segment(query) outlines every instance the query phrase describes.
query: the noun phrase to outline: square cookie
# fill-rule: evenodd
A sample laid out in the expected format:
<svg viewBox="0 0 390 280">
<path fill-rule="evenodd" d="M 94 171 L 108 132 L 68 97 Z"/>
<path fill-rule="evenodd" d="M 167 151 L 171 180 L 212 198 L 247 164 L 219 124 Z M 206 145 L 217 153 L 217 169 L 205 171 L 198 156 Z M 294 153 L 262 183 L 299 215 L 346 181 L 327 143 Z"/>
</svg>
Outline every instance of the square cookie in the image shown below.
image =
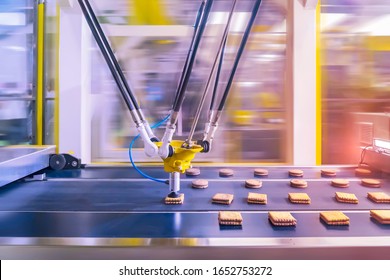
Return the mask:
<svg viewBox="0 0 390 280">
<path fill-rule="evenodd" d="M 320 212 L 320 217 L 326 224 L 331 225 L 349 225 L 349 221 L 350 223 L 349 217 L 344 214 L 343 212 L 339 211 L 327 211 L 323 212 Z"/>
<path fill-rule="evenodd" d="M 371 200 L 376 203 L 390 203 L 390 195 L 387 194 L 383 192 L 368 192 L 367 195 L 367 197 Z"/>
<path fill-rule="evenodd" d="M 218 193 L 213 196 L 212 201 L 213 203 L 222 204 L 226 204 L 228 205 L 232 203 L 234 196 L 235 195 L 223 193 Z"/>
<path fill-rule="evenodd" d="M 218 215 L 218 220 L 220 225 L 238 226 L 242 225 L 243 219 L 240 212 L 226 211 L 220 211 Z"/>
<path fill-rule="evenodd" d="M 175 197 L 168 197 L 170 196 L 165 197 L 165 201 L 164 199 L 165 204 L 183 204 L 184 202 L 184 195 L 182 192 L 178 197 L 174 198 Z"/>
<path fill-rule="evenodd" d="M 248 195 L 247 202 L 251 204 L 267 204 L 267 195 L 265 194 L 255 193 L 249 192 Z"/>
<path fill-rule="evenodd" d="M 390 224 L 390 210 L 370 210 L 370 216 L 380 223 L 383 224 Z"/>
<path fill-rule="evenodd" d="M 290 201 L 290 202 L 300 204 L 310 204 L 311 200 L 307 193 L 290 193 L 289 192 L 288 197 Z"/>
<path fill-rule="evenodd" d="M 335 196 L 337 201 L 344 203 L 358 204 L 358 200 L 356 196 L 352 193 L 336 192 L 336 194 Z"/>
<path fill-rule="evenodd" d="M 268 217 L 271 223 L 275 226 L 294 226 L 297 224 L 297 220 L 292 216 L 290 212 L 272 212 L 272 211 L 268 213 Z"/>
</svg>

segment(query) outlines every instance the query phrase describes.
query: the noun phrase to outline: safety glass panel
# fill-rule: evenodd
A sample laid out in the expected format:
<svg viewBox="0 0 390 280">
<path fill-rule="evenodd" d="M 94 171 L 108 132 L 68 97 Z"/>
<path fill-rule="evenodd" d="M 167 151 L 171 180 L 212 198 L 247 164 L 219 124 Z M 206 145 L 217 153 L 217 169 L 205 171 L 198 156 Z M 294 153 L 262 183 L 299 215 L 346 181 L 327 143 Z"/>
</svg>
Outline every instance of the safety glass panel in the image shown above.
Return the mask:
<svg viewBox="0 0 390 280">
<path fill-rule="evenodd" d="M 323 145 L 322 159 L 324 164 L 356 164 L 361 161 L 362 149 L 372 146 L 375 138 L 390 141 L 390 37 L 390 2 L 386 0 L 375 0 L 371 1 L 357 0 L 350 1 L 330 0 L 321 0 L 321 27 L 322 69 Z"/>
<path fill-rule="evenodd" d="M 32 125 L 31 121 L 33 112 L 32 108 L 33 90 L 33 77 L 34 65 L 33 61 L 34 19 L 34 0 L 4 0 L 0 2 L 0 105 L 0 146 L 14 145 L 19 144 L 30 144 L 32 137 Z"/>
</svg>

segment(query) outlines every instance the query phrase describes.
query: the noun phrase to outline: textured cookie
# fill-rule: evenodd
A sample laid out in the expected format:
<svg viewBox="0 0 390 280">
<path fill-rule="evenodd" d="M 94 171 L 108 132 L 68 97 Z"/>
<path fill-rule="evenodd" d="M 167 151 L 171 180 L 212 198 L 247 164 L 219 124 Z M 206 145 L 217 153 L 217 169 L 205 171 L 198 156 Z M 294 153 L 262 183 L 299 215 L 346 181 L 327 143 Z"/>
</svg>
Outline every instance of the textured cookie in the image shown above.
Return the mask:
<svg viewBox="0 0 390 280">
<path fill-rule="evenodd" d="M 334 179 L 331 181 L 331 185 L 335 187 L 345 188 L 349 186 L 349 181 L 345 179 Z"/>
<path fill-rule="evenodd" d="M 260 188 L 262 186 L 262 182 L 258 180 L 253 179 L 249 179 L 245 181 L 245 187 L 248 188 L 253 188 L 251 189 Z"/>
<path fill-rule="evenodd" d="M 219 172 L 219 176 L 223 177 L 227 177 L 232 176 L 234 175 L 234 171 L 232 169 L 222 168 L 224 169 L 220 169 Z"/>
<path fill-rule="evenodd" d="M 220 225 L 241 226 L 239 225 L 242 225 L 243 220 L 242 216 L 240 212 L 226 211 L 220 211 L 218 215 L 218 220 Z"/>
<path fill-rule="evenodd" d="M 196 176 L 200 175 L 200 169 L 196 168 L 188 168 L 186 171 L 186 175 L 191 176 Z"/>
<path fill-rule="evenodd" d="M 379 223 L 384 224 L 390 224 L 390 210 L 370 210 L 370 216 L 379 222 Z"/>
<path fill-rule="evenodd" d="M 381 181 L 380 181 L 376 179 L 373 179 L 365 178 L 361 180 L 361 185 L 368 187 L 377 188 L 379 188 L 381 185 Z"/>
<path fill-rule="evenodd" d="M 368 192 L 367 195 L 367 197 L 371 200 L 376 203 L 390 203 L 390 195 L 387 194 L 383 192 Z"/>
<path fill-rule="evenodd" d="M 267 204 L 267 195 L 265 194 L 255 193 L 249 192 L 248 195 L 247 202 L 251 204 Z"/>
<path fill-rule="evenodd" d="M 349 217 L 344 214 L 343 212 L 339 211 L 326 211 L 324 212 L 320 212 L 320 217 L 326 224 L 331 225 L 349 225 L 350 221 Z"/>
<path fill-rule="evenodd" d="M 212 201 L 213 203 L 222 204 L 227 204 L 227 205 L 232 203 L 234 196 L 235 195 L 223 193 L 218 193 L 213 196 Z"/>
<path fill-rule="evenodd" d="M 311 202 L 311 200 L 307 193 L 290 193 L 289 192 L 288 197 L 291 203 L 304 204 L 310 204 Z"/>
<path fill-rule="evenodd" d="M 355 171 L 355 175 L 358 176 L 367 176 L 371 175 L 372 171 L 368 169 L 362 168 L 356 168 Z"/>
<path fill-rule="evenodd" d="M 192 188 L 200 189 L 204 189 L 208 187 L 208 181 L 203 179 L 196 179 L 198 180 L 193 180 L 192 183 Z"/>
<path fill-rule="evenodd" d="M 321 175 L 327 177 L 333 177 L 337 175 L 337 170 L 335 169 L 321 169 Z"/>
<path fill-rule="evenodd" d="M 254 175 L 257 176 L 267 176 L 269 173 L 267 169 L 257 168 L 254 171 Z"/>
<path fill-rule="evenodd" d="M 165 204 L 183 204 L 184 202 L 184 194 L 182 193 L 177 197 L 168 197 L 170 196 L 165 197 Z"/>
<path fill-rule="evenodd" d="M 292 179 L 290 182 L 290 186 L 296 188 L 306 188 L 308 185 L 307 181 L 300 179 Z"/>
<path fill-rule="evenodd" d="M 292 216 L 290 212 L 269 212 L 268 215 L 268 217 L 271 223 L 275 226 L 294 226 L 297 224 L 297 220 Z"/>
<path fill-rule="evenodd" d="M 337 201 L 344 203 L 358 204 L 358 200 L 354 193 L 350 193 L 336 192 L 336 194 L 335 196 Z"/>
<path fill-rule="evenodd" d="M 288 172 L 290 176 L 295 177 L 302 177 L 304 173 L 302 170 L 298 169 L 290 169 Z"/>
</svg>

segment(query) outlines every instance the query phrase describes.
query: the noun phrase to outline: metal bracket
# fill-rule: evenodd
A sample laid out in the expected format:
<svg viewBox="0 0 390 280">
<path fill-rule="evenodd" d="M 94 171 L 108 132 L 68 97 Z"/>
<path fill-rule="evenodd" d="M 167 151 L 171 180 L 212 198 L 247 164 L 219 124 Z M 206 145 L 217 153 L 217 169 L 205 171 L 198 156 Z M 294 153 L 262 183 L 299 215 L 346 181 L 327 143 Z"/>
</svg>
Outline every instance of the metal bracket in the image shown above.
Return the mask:
<svg viewBox="0 0 390 280">
<path fill-rule="evenodd" d="M 56 170 L 69 169 L 77 169 L 81 168 L 81 159 L 80 159 L 68 154 L 54 154 L 50 156 L 49 161 L 49 165 L 52 169 Z"/>
<path fill-rule="evenodd" d="M 36 174 L 26 177 L 23 179 L 25 182 L 38 181 L 45 181 L 47 180 L 46 173 L 39 173 L 41 174 Z"/>
</svg>

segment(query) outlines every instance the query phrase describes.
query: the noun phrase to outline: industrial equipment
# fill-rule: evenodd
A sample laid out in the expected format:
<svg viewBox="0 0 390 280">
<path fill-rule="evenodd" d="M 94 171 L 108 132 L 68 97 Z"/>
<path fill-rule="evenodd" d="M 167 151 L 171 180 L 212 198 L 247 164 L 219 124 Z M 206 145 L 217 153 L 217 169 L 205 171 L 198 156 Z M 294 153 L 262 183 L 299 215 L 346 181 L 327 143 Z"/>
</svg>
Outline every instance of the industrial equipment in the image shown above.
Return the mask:
<svg viewBox="0 0 390 280">
<path fill-rule="evenodd" d="M 379 192 L 390 195 L 389 144 L 387 136 L 366 140 L 361 162 L 353 165 L 312 166 L 263 164 L 259 165 L 224 164 L 202 165 L 192 161 L 198 153 L 206 154 L 219 145 L 214 137 L 251 29 L 260 8 L 262 0 L 254 0 L 248 23 L 229 72 L 226 84 L 220 83 L 231 19 L 238 1 L 232 0 L 221 40 L 198 105 L 188 137 L 183 141 L 174 139 L 178 115 L 182 105 L 197 52 L 214 0 L 202 0 L 195 21 L 192 37 L 170 113 L 160 124 L 167 122 L 162 140 L 156 137 L 126 79 L 110 45 L 88 0 L 78 0 L 80 7 L 129 111 L 144 145 L 145 155 L 160 157 L 165 166 L 143 166 L 152 181 L 127 165 L 83 165 L 81 160 L 70 154 L 55 154 L 55 147 L 0 147 L 0 259 L 234 259 L 390 259 L 389 224 L 381 223 L 370 216 L 370 210 L 390 210 L 389 203 L 377 203 L 368 198 L 368 193 Z M 269 222 L 269 212 L 289 212 L 295 219 L 294 225 L 280 227 Z M 194 132 L 199 121 L 202 108 L 209 93 L 213 93 L 203 135 L 197 140 Z M 350 223 L 341 225 L 330 225 L 321 220 L 320 212 L 342 211 Z M 233 226 L 220 225 L 219 213 L 225 211 L 239 212 L 242 216 L 242 224 Z M 177 198 L 183 193 L 187 199 L 181 204 L 168 205 L 164 203 L 168 191 L 162 183 L 170 184 L 168 197 Z M 358 203 L 342 203 L 336 200 L 336 192 L 353 193 Z M 292 203 L 289 199 L 290 193 L 305 193 L 310 199 L 308 204 Z M 230 194 L 230 205 L 212 203 L 215 194 Z M 249 194 L 263 195 L 262 204 L 248 203 Z M 208 180 L 202 188 L 193 188 L 194 179 Z M 231 168 L 229 177 L 220 176 L 220 169 Z M 368 178 L 380 183 L 365 186 L 361 181 Z M 199 174 L 186 174 L 189 167 L 199 168 Z M 341 186 L 331 182 L 336 178 L 346 183 Z M 248 188 L 247 180 L 255 180 L 254 188 Z M 260 145 L 250 137 L 251 144 Z M 216 90 L 224 84 L 223 91 Z M 367 120 L 358 120 L 366 124 Z M 167 182 L 166 173 L 170 176 Z"/>
<path fill-rule="evenodd" d="M 164 160 L 164 170 L 170 173 L 170 177 L 169 181 L 170 189 L 169 197 L 178 197 L 180 189 L 180 173 L 184 173 L 191 166 L 191 162 L 197 153 L 202 152 L 206 153 L 210 151 L 215 132 L 217 128 L 220 117 L 225 104 L 240 60 L 261 4 L 261 0 L 254 1 L 254 6 L 230 73 L 228 81 L 223 94 L 218 105 L 217 110 L 213 109 L 216 102 L 216 90 L 219 80 L 219 75 L 222 67 L 223 55 L 229 31 L 231 21 L 237 1 L 238 0 L 234 0 L 232 5 L 224 32 L 199 105 L 188 137 L 186 141 L 181 142 L 177 140 L 172 141 L 176 128 L 177 118 L 185 97 L 186 90 L 201 39 L 213 4 L 213 0 L 206 0 L 202 1 L 195 21 L 193 36 L 181 77 L 179 81 L 176 93 L 164 135 L 160 143 L 145 118 L 143 113 L 126 79 L 90 4 L 88 0 L 77 0 L 80 6 L 97 43 L 101 51 L 131 114 L 134 122 L 139 132 L 144 143 L 144 149 L 147 156 L 152 157 L 158 155 Z M 196 128 L 204 102 L 209 91 L 209 87 L 217 65 L 219 60 L 219 64 L 210 109 L 209 116 L 203 139 L 193 142 L 194 132 Z"/>
</svg>

